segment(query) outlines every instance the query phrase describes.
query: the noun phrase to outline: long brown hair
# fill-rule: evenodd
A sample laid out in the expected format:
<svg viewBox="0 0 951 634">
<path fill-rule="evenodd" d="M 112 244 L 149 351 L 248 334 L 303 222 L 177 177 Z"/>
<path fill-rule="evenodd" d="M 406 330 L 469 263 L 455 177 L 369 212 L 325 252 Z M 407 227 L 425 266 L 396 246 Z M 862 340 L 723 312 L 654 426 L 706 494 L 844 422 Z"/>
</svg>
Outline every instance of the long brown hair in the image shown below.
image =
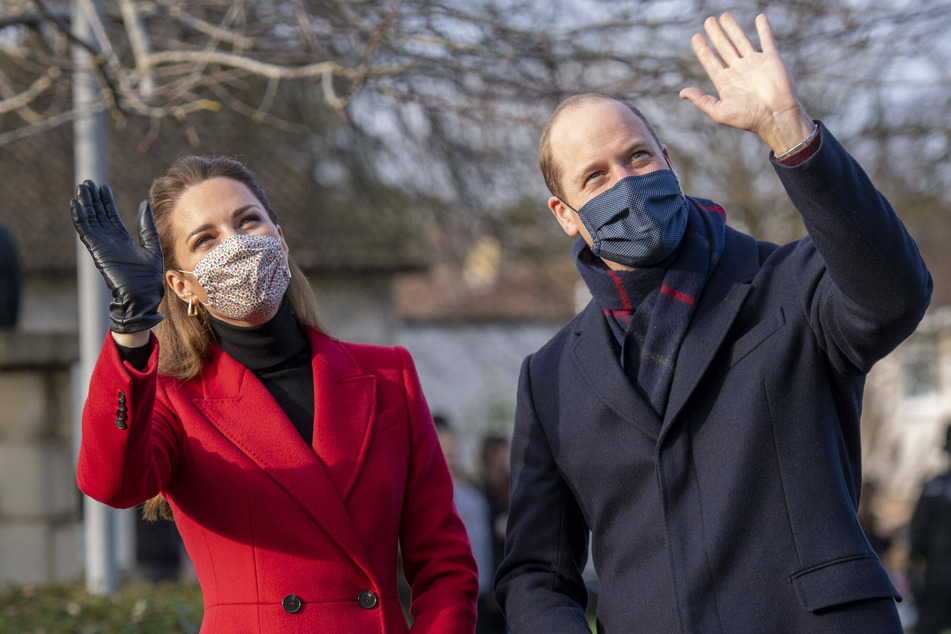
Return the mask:
<svg viewBox="0 0 951 634">
<path fill-rule="evenodd" d="M 246 186 L 262 205 L 273 222 L 277 225 L 277 219 L 262 188 L 258 184 L 250 171 L 241 163 L 229 157 L 209 157 L 187 156 L 173 163 L 164 174 L 153 181 L 149 197 L 163 251 L 164 267 L 166 271 L 179 269 L 174 253 L 174 239 L 171 219 L 173 210 L 186 190 L 209 179 L 220 177 L 229 178 Z M 198 375 L 210 357 L 214 342 L 209 315 L 202 305 L 198 304 L 198 316 L 187 316 L 187 306 L 172 290 L 167 288 L 158 310 L 166 318 L 154 328 L 160 347 L 158 369 L 160 373 L 182 380 L 188 380 Z M 291 277 L 286 294 L 297 322 L 325 332 L 318 315 L 316 300 L 312 288 L 293 259 L 288 256 Z M 146 519 L 154 520 L 160 515 L 172 520 L 171 508 L 160 493 L 145 503 L 143 514 Z"/>
</svg>

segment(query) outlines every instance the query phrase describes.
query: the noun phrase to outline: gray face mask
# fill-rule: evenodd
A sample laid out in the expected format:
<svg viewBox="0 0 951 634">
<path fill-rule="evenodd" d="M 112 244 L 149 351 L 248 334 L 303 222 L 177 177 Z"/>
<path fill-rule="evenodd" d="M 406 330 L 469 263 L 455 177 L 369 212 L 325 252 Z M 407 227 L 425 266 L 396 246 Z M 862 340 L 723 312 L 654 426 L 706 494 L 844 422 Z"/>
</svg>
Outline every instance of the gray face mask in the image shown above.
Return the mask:
<svg viewBox="0 0 951 634">
<path fill-rule="evenodd" d="M 566 205 L 580 216 L 592 239 L 591 252 L 600 257 L 630 267 L 647 267 L 657 264 L 673 253 L 683 237 L 687 222 L 689 205 L 672 170 L 664 169 L 640 175 L 634 175 L 623 178 L 612 187 L 594 197 L 578 210 Z"/>
</svg>

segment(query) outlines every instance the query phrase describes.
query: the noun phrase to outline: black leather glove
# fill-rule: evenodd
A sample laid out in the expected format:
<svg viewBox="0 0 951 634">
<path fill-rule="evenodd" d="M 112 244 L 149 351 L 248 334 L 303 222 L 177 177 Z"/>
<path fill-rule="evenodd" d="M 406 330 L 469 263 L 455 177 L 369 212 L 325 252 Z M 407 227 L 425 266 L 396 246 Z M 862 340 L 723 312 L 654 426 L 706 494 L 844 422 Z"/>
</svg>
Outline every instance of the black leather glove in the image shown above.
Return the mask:
<svg viewBox="0 0 951 634">
<path fill-rule="evenodd" d="M 70 201 L 73 222 L 81 240 L 88 250 L 112 294 L 110 305 L 111 331 L 118 333 L 130 333 L 148 330 L 164 319 L 157 311 L 164 292 L 163 257 L 153 214 L 147 200 L 141 203 L 138 214 L 139 244 L 133 240 L 119 216 L 111 191 L 107 185 L 98 189 L 94 182 L 88 180 L 78 186 L 77 198 Z"/>
</svg>

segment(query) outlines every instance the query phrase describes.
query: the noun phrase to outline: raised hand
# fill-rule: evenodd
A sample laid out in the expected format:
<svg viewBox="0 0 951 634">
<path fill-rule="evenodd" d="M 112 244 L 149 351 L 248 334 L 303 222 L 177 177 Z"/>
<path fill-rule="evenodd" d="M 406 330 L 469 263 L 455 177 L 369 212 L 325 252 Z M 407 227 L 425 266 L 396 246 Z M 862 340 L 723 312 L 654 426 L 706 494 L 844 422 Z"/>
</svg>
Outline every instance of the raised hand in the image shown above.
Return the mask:
<svg viewBox="0 0 951 634">
<path fill-rule="evenodd" d="M 139 243 L 133 240 L 118 214 L 112 193 L 108 186 L 97 188 L 94 182 L 87 180 L 77 188 L 77 198 L 70 201 L 72 220 L 81 240 L 90 253 L 112 294 L 110 305 L 111 330 L 116 333 L 134 333 L 150 329 L 164 318 L 156 311 L 164 293 L 163 257 L 153 215 L 146 200 L 139 207 L 138 224 Z"/>
<path fill-rule="evenodd" d="M 712 49 L 706 38 L 698 32 L 691 40 L 692 47 L 699 61 L 716 88 L 719 98 L 707 94 L 695 87 L 684 88 L 680 93 L 681 98 L 687 99 L 716 122 L 756 133 L 779 155 L 811 135 L 815 124 L 806 114 L 798 98 L 792 76 L 778 53 L 771 29 L 765 15 L 761 14 L 755 19 L 762 50 L 757 51 L 732 15 L 725 13 L 718 19 L 711 17 L 704 22 L 704 29 L 716 52 Z"/>
</svg>

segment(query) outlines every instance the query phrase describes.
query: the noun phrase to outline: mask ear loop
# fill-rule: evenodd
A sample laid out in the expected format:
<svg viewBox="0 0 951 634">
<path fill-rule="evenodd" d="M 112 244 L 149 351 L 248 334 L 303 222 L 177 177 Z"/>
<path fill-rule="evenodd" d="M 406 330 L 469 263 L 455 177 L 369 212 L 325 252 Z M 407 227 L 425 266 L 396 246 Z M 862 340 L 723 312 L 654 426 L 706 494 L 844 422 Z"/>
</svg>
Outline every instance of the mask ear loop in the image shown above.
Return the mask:
<svg viewBox="0 0 951 634">
<path fill-rule="evenodd" d="M 588 232 L 591 238 L 593 244 L 591 246 L 592 252 L 597 256 L 600 252 L 601 240 L 598 236 L 597 231 L 593 227 L 586 216 L 570 205 L 562 198 L 558 197 L 559 201 L 576 214 L 578 215 Z"/>
<path fill-rule="evenodd" d="M 200 300 L 196 302 L 192 299 L 188 299 L 187 315 L 190 317 L 196 317 L 199 315 L 198 304 L 204 304 Z M 185 274 L 190 274 L 194 276 L 194 271 L 187 271 L 179 269 L 178 272 Z"/>
<path fill-rule="evenodd" d="M 679 176 L 672 166 L 669 159 L 666 155 L 664 157 L 669 169 L 674 175 L 677 181 L 678 185 L 681 189 L 681 193 L 683 194 L 682 184 L 681 184 Z"/>
<path fill-rule="evenodd" d="M 289 279 L 292 277 L 289 258 L 289 247 L 285 250 L 283 247 L 282 250 L 284 257 Z M 285 242 L 282 235 L 280 239 L 286 247 L 286 240 Z M 280 230 L 281 228 L 279 224 L 274 225 Z"/>
</svg>

